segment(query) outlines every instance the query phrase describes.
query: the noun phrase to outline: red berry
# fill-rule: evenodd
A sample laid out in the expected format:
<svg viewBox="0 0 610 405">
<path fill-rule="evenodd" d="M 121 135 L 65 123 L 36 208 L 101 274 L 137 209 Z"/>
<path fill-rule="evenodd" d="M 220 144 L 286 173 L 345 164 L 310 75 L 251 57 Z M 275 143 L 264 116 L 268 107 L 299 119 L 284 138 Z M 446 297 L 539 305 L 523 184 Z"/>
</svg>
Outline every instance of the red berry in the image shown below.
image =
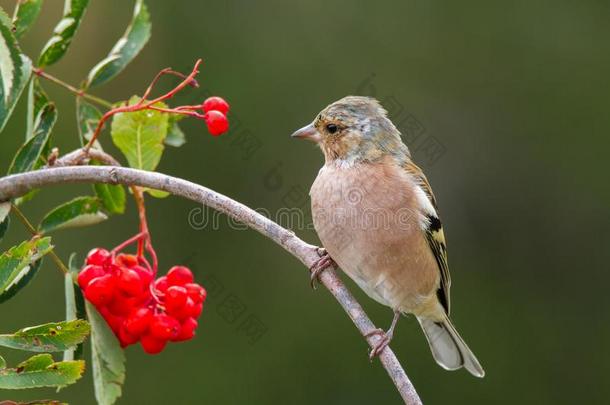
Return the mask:
<svg viewBox="0 0 610 405">
<path fill-rule="evenodd" d="M 124 348 L 135 343 L 139 340 L 139 337 L 131 334 L 126 330 L 124 326 L 119 329 L 119 333 L 118 337 L 122 348 Z"/>
<path fill-rule="evenodd" d="M 169 286 L 169 284 L 166 276 L 162 276 L 155 281 L 154 285 L 156 289 L 162 293 L 165 293 Z"/>
<path fill-rule="evenodd" d="M 182 307 L 176 308 L 168 308 L 168 312 L 174 317 L 179 320 L 182 321 L 189 317 L 192 317 L 192 314 L 196 311 L 195 308 L 196 305 L 192 299 L 188 297 L 185 303 Z"/>
<path fill-rule="evenodd" d="M 181 308 L 185 305 L 188 295 L 186 288 L 179 286 L 172 286 L 167 289 L 165 296 L 165 305 L 168 310 Z"/>
<path fill-rule="evenodd" d="M 201 303 L 197 304 L 195 304 L 192 308 L 190 312 L 190 316 L 194 318 L 198 318 L 201 314 L 203 309 L 203 304 Z"/>
<path fill-rule="evenodd" d="M 99 308 L 99 312 L 103 317 L 106 321 L 109 326 L 117 336 L 124 321 L 123 317 L 112 314 L 106 307 Z"/>
<path fill-rule="evenodd" d="M 142 285 L 147 289 L 150 283 L 152 282 L 153 278 L 151 271 L 150 271 L 144 267 L 139 265 L 134 265 L 136 266 L 131 267 L 131 269 L 138 273 L 142 282 Z"/>
<path fill-rule="evenodd" d="M 187 267 L 183 266 L 174 266 L 167 272 L 167 278 L 169 285 L 176 285 L 183 286 L 186 284 L 193 282 L 193 275 L 191 271 Z"/>
<path fill-rule="evenodd" d="M 119 293 L 114 295 L 114 299 L 107 305 L 108 310 L 115 315 L 124 317 L 130 314 L 132 310 L 138 303 L 138 298 L 125 296 Z"/>
<path fill-rule="evenodd" d="M 121 254 L 117 255 L 115 260 L 117 264 L 122 265 L 126 267 L 130 267 L 130 268 L 138 264 L 138 261 L 136 256 L 135 255 L 121 253 Z"/>
<path fill-rule="evenodd" d="M 209 133 L 214 136 L 218 136 L 222 134 L 228 130 L 229 126 L 228 120 L 224 114 L 216 110 L 212 110 L 205 113 L 205 119 Z"/>
<path fill-rule="evenodd" d="M 192 339 L 195 334 L 195 331 L 199 323 L 193 318 L 189 317 L 181 323 L 181 328 L 179 333 L 176 337 L 171 340 L 174 341 L 183 341 Z"/>
<path fill-rule="evenodd" d="M 78 283 L 81 289 L 85 289 L 91 280 L 95 278 L 100 277 L 106 274 L 105 270 L 101 266 L 95 265 L 86 265 L 80 272 L 78 275 Z"/>
<path fill-rule="evenodd" d="M 86 261 L 87 264 L 101 265 L 105 265 L 109 260 L 111 256 L 110 252 L 105 249 L 101 248 L 94 248 L 88 253 Z"/>
<path fill-rule="evenodd" d="M 84 292 L 85 297 L 97 307 L 104 306 L 108 304 L 112 300 L 114 295 L 115 281 L 111 274 L 106 274 L 106 275 L 92 279 L 88 284 Z"/>
<path fill-rule="evenodd" d="M 120 268 L 117 280 L 117 288 L 126 294 L 130 296 L 136 296 L 141 294 L 144 288 L 142 281 L 139 274 L 134 270 L 124 267 Z"/>
<path fill-rule="evenodd" d="M 152 309 L 144 307 L 132 310 L 129 316 L 125 319 L 124 326 L 127 332 L 132 335 L 139 336 L 146 332 L 152 319 Z"/>
<path fill-rule="evenodd" d="M 189 297 L 196 303 L 201 303 L 205 302 L 205 301 L 207 294 L 206 290 L 200 285 L 195 283 L 189 283 L 184 286 L 187 290 Z"/>
<path fill-rule="evenodd" d="M 207 113 L 212 110 L 221 112 L 224 116 L 228 113 L 229 109 L 229 105 L 222 97 L 213 96 L 208 98 L 203 102 L 202 107 L 203 111 Z"/>
<path fill-rule="evenodd" d="M 168 340 L 173 338 L 177 336 L 180 330 L 180 323 L 174 318 L 168 315 L 164 314 L 157 314 L 152 316 L 152 320 L 150 324 L 150 328 L 149 333 L 154 337 L 161 340 Z"/>
<path fill-rule="evenodd" d="M 142 347 L 146 353 L 151 354 L 156 354 L 161 352 L 164 348 L 167 342 L 166 340 L 159 339 L 155 337 L 150 334 L 146 334 L 141 336 L 140 341 Z"/>
</svg>

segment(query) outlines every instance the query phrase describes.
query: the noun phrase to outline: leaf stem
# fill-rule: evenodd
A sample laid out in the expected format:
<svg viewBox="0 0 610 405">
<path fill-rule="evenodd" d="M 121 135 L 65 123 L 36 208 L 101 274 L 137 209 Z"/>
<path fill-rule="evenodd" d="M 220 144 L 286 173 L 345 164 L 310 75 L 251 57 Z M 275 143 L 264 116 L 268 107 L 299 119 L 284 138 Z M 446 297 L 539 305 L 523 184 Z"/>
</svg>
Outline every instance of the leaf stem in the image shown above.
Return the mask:
<svg viewBox="0 0 610 405">
<path fill-rule="evenodd" d="M 18 218 L 33 236 L 37 236 L 40 235 L 36 229 L 19 208 L 15 204 L 11 204 L 12 211 Z M 69 270 L 54 251 L 55 250 L 51 250 L 48 254 L 49 254 L 56 265 L 64 274 L 68 274 Z"/>
<path fill-rule="evenodd" d="M 33 70 L 36 75 L 43 78 L 48 80 L 68 90 L 78 96 L 99 104 L 107 108 L 112 108 L 113 104 L 105 100 L 87 93 L 83 90 L 75 87 L 45 72 L 40 68 L 34 68 Z"/>
</svg>

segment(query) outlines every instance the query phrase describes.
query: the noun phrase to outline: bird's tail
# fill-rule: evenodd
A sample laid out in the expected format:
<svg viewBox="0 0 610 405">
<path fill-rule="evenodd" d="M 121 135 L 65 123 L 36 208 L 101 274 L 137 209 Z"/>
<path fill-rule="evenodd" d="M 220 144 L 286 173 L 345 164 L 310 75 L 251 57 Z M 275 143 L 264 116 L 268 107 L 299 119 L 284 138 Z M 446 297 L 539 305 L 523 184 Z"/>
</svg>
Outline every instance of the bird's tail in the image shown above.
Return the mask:
<svg viewBox="0 0 610 405">
<path fill-rule="evenodd" d="M 486 374 L 475 356 L 460 336 L 451 322 L 449 318 L 445 316 L 444 320 L 438 322 L 424 318 L 417 318 L 422 328 L 430 346 L 433 356 L 437 363 L 442 367 L 448 370 L 455 370 L 464 367 L 472 374 L 477 377 L 482 377 Z"/>
</svg>

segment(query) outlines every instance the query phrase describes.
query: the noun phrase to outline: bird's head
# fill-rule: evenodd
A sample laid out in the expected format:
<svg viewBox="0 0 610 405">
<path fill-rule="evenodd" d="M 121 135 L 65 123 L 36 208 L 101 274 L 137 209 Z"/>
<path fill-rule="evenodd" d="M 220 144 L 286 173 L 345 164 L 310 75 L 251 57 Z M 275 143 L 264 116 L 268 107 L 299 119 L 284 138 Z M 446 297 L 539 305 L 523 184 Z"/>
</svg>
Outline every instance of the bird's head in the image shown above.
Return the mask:
<svg viewBox="0 0 610 405">
<path fill-rule="evenodd" d="M 327 162 L 338 162 L 352 164 L 357 162 L 376 161 L 388 155 L 403 159 L 409 156 L 409 151 L 400 138 L 400 133 L 387 117 L 387 113 L 377 100 L 369 97 L 355 96 L 347 96 L 329 105 L 319 113 L 312 123 L 293 133 L 292 137 L 310 140 L 316 142 L 322 150 Z"/>
</svg>

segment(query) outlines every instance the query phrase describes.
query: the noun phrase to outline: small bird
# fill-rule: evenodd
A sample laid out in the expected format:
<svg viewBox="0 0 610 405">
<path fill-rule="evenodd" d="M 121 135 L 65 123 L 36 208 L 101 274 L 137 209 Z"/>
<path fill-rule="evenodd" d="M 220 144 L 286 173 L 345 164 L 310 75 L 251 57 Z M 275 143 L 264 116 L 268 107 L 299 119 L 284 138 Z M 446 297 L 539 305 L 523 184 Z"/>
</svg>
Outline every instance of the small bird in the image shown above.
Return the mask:
<svg viewBox="0 0 610 405">
<path fill-rule="evenodd" d="M 393 337 L 395 326 L 401 314 L 412 314 L 416 316 L 429 343 L 434 359 L 443 369 L 454 370 L 463 367 L 476 377 L 484 377 L 484 371 L 477 359 L 460 336 L 450 321 L 450 278 L 447 259 L 445 238 L 436 201 L 429 184 L 421 169 L 412 161 L 409 149 L 402 141 L 398 130 L 388 118 L 387 113 L 377 100 L 368 97 L 348 96 L 331 104 L 321 111 L 312 123 L 295 132 L 292 137 L 310 140 L 318 144 L 324 154 L 325 162 L 310 190 L 313 224 L 326 251 L 312 269 L 312 283 L 318 274 L 334 262 L 361 288 L 373 299 L 393 309 L 394 317 L 388 332 L 378 329 L 368 333 L 380 335 L 383 339 L 371 350 L 371 358 L 381 353 Z"/>
</svg>

